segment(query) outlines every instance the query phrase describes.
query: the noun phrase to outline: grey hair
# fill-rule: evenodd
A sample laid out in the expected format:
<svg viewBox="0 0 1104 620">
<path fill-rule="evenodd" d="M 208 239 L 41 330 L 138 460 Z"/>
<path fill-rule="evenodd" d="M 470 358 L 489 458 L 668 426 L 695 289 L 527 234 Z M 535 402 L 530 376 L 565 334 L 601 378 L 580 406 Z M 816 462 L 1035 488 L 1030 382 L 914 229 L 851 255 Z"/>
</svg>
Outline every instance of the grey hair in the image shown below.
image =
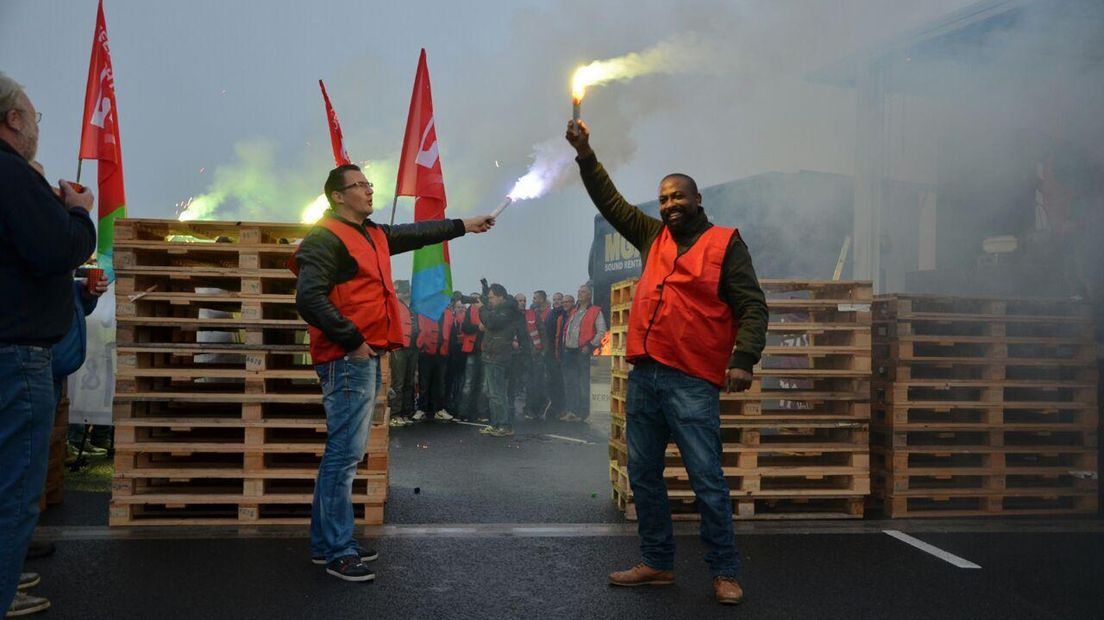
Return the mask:
<svg viewBox="0 0 1104 620">
<path fill-rule="evenodd" d="M 23 93 L 23 87 L 0 70 L 0 114 L 4 114 L 16 107 L 16 103 L 21 93 Z"/>
</svg>

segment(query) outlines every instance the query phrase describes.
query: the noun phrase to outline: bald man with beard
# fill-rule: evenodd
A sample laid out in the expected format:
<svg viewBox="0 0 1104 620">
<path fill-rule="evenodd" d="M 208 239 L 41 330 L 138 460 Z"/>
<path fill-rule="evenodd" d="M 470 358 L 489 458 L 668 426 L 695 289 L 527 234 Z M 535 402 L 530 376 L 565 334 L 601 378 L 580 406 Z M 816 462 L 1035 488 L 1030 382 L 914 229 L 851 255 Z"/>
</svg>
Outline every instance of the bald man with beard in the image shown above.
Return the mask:
<svg viewBox="0 0 1104 620">
<path fill-rule="evenodd" d="M 664 474 L 666 446 L 671 438 L 677 444 L 699 507 L 701 538 L 706 546 L 716 601 L 723 604 L 741 603 L 744 591 L 736 579 L 740 564 L 733 533 L 731 496 L 722 466 L 719 401 L 721 389 L 738 392 L 751 387 L 754 368 L 766 343 L 768 309 L 747 248 L 738 230 L 712 224 L 705 213 L 696 182 L 688 175 L 673 172 L 660 180 L 658 195 L 660 219 L 649 216 L 623 198 L 595 155 L 585 121 L 569 121 L 565 137 L 575 150 L 582 180 L 595 206 L 619 233 L 641 252 L 643 266 L 630 311 L 625 359 L 634 365 L 629 375 L 626 415 L 629 477 L 637 512 L 642 562 L 629 569 L 608 575 L 611 586 L 667 585 L 674 582 L 674 546 L 671 514 Z"/>
</svg>

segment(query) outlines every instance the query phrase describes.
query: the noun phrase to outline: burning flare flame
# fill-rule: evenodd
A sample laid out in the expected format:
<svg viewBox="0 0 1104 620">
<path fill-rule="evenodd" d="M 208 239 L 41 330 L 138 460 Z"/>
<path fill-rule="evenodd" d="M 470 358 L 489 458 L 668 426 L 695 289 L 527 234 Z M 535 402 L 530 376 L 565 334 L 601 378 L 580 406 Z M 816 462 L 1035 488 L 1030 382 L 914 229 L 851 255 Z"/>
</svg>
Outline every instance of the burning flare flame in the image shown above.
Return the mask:
<svg viewBox="0 0 1104 620">
<path fill-rule="evenodd" d="M 651 74 L 674 74 L 701 71 L 715 64 L 721 52 L 713 42 L 702 38 L 692 31 L 661 42 L 644 50 L 609 59 L 597 60 L 576 69 L 572 79 L 572 92 L 575 103 L 580 103 L 585 96 L 587 88 L 614 81 L 627 80 Z"/>
<path fill-rule="evenodd" d="M 300 222 L 304 224 L 313 224 L 318 221 L 329 207 L 329 204 L 324 194 L 321 194 L 305 207 L 300 217 Z"/>
</svg>

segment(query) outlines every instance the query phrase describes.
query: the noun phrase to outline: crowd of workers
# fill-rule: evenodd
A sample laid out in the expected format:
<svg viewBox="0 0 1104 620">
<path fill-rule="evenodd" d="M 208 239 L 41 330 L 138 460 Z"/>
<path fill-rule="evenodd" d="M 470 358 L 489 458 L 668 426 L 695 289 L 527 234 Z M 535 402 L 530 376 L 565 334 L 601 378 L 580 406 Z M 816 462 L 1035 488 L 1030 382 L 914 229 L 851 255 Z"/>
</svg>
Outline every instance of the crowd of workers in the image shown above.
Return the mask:
<svg viewBox="0 0 1104 620">
<path fill-rule="evenodd" d="M 565 422 L 586 422 L 590 412 L 590 358 L 600 350 L 607 328 L 601 309 L 592 303 L 593 292 L 589 283 L 580 286 L 576 296 L 555 292 L 550 300 L 545 290 L 534 290 L 531 305 L 523 292 L 511 296 L 503 286 L 482 281 L 482 291 L 466 295 L 457 291 L 438 320 L 410 311 L 410 287 L 406 281 L 396 282 L 403 330 L 402 347 L 390 353 L 391 388 L 389 394 L 392 427 L 402 427 L 422 421 L 447 421 L 488 422 L 482 433 L 497 437 L 513 436 L 514 421 L 519 415 L 528 420 L 557 420 Z"/>
</svg>

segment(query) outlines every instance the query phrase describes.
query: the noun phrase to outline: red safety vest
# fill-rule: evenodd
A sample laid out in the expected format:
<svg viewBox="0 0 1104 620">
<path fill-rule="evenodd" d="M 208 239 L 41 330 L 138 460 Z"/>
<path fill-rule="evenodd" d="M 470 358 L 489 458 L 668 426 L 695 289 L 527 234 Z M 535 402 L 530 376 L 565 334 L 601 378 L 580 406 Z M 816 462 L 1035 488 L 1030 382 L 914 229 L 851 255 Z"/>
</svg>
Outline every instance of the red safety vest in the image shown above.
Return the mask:
<svg viewBox="0 0 1104 620">
<path fill-rule="evenodd" d="M 637 286 L 630 312 L 626 360 L 634 364 L 648 358 L 719 386 L 724 384 L 727 366 L 738 332 L 730 307 L 718 294 L 721 277 L 723 259 L 732 235 L 740 235 L 737 229 L 714 226 L 705 231 L 685 253 L 679 257 L 676 243 L 665 226 L 651 247 L 645 269 Z"/>
<path fill-rule="evenodd" d="M 446 309 L 440 322 L 434 321 L 422 315 L 418 315 L 419 333 L 416 343 L 420 352 L 447 356 L 452 323 L 452 313 L 450 309 Z"/>
<path fill-rule="evenodd" d="M 554 336 L 555 340 L 555 354 L 558 358 L 562 352 L 565 338 L 565 320 L 569 315 L 561 313 L 557 318 L 556 327 L 556 332 Z"/>
<path fill-rule="evenodd" d="M 392 350 L 403 346 L 403 331 L 398 300 L 392 284 L 389 244 L 385 234 L 377 226 L 366 226 L 367 238 L 356 228 L 334 218 L 325 217 L 315 225 L 329 230 L 341 240 L 349 254 L 357 263 L 358 269 L 356 275 L 348 281 L 335 285 L 328 296 L 339 312 L 356 326 L 368 345 L 377 350 Z M 308 325 L 310 340 L 310 354 L 315 365 L 344 357 L 347 353 L 342 346 L 329 340 L 318 328 Z M 288 262 L 289 268 L 298 276 L 298 265 L 294 254 Z"/>
<path fill-rule="evenodd" d="M 479 332 L 471 334 L 461 333 L 461 351 L 464 353 L 471 353 L 474 351 Z M 479 308 L 473 304 L 468 310 L 471 316 L 471 322 L 477 326 L 481 324 L 479 316 Z"/>
<path fill-rule="evenodd" d="M 411 310 L 405 304 L 400 301 L 399 306 L 399 311 L 402 330 L 402 348 L 408 348 L 412 346 L 412 338 L 414 322 Z"/>
<path fill-rule="evenodd" d="M 598 306 L 591 304 L 587 308 L 581 321 L 579 331 L 579 340 L 577 344 L 579 348 L 591 342 L 597 334 L 597 318 L 601 310 Z M 577 311 L 578 307 L 576 305 L 570 312 L 568 316 L 568 323 L 573 318 Z M 566 338 L 566 330 L 563 338 Z"/>
<path fill-rule="evenodd" d="M 526 321 L 528 332 L 530 337 L 535 351 L 541 351 L 543 347 L 541 339 L 539 326 L 544 324 L 551 309 L 545 309 L 538 315 L 536 310 L 530 309 L 525 312 Z"/>
<path fill-rule="evenodd" d="M 448 355 L 451 342 L 453 327 L 455 321 L 455 317 L 451 308 L 445 308 L 441 323 L 441 338 L 439 350 L 439 355 L 446 356 Z"/>
</svg>

